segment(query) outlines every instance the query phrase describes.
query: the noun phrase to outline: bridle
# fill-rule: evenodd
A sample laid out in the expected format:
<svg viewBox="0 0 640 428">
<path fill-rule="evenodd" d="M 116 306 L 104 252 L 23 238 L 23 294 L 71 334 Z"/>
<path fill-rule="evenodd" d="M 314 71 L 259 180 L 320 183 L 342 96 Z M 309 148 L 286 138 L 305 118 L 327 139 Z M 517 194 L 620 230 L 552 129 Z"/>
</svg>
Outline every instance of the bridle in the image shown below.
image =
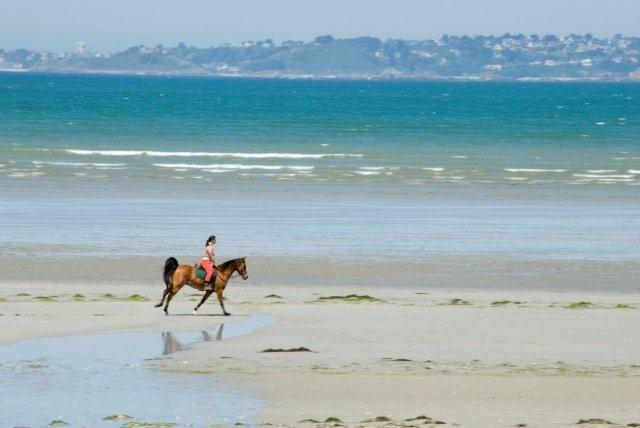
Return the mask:
<svg viewBox="0 0 640 428">
<path fill-rule="evenodd" d="M 237 264 L 238 263 L 237 261 L 234 265 L 234 269 L 227 277 L 225 281 L 227 281 L 227 282 L 233 277 L 234 273 L 238 273 L 240 277 L 244 280 L 245 280 L 249 277 L 248 276 L 246 272 L 246 266 L 245 264 L 244 270 L 244 274 L 238 269 Z"/>
</svg>

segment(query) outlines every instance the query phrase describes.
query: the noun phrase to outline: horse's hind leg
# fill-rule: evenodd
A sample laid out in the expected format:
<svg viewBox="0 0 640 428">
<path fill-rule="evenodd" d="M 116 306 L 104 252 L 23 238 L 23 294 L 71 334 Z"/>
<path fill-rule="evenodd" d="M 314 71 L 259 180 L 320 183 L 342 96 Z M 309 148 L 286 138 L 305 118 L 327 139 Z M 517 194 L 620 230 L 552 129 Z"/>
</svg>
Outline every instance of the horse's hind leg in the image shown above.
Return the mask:
<svg viewBox="0 0 640 428">
<path fill-rule="evenodd" d="M 177 293 L 172 292 L 168 295 L 166 303 L 164 307 L 164 311 L 167 316 L 168 314 L 168 307 L 171 300 L 175 295 Z"/>
<path fill-rule="evenodd" d="M 168 295 L 166 303 L 164 307 L 164 311 L 167 316 L 168 314 L 168 308 L 169 304 L 172 299 L 180 290 L 184 285 L 187 282 L 184 282 L 180 283 L 174 284 L 174 286 L 169 289 L 170 291 Z"/>
<path fill-rule="evenodd" d="M 209 297 L 213 292 L 214 291 L 208 290 L 210 291 L 206 291 L 203 297 L 199 303 L 193 310 L 193 314 L 195 314 L 199 308 Z"/>
<path fill-rule="evenodd" d="M 162 297 L 161 302 L 155 305 L 156 308 L 161 307 L 163 304 L 166 297 L 170 292 L 170 288 L 168 287 L 166 287 L 163 293 Z"/>
</svg>

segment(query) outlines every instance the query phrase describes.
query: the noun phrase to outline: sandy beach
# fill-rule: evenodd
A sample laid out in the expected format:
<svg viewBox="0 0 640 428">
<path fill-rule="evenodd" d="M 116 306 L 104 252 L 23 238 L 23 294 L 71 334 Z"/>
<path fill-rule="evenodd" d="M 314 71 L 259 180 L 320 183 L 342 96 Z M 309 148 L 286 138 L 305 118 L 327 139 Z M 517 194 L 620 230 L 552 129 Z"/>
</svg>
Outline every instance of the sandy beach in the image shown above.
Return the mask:
<svg viewBox="0 0 640 428">
<path fill-rule="evenodd" d="M 640 421 L 640 332 L 632 327 L 640 322 L 640 295 L 620 293 L 493 291 L 331 286 L 265 286 L 234 280 L 228 291 L 227 307 L 233 315 L 224 319 L 214 299 L 205 305 L 197 316 L 190 315 L 197 296 L 188 288 L 175 298 L 168 318 L 154 307 L 162 286 L 123 284 L 92 286 L 77 283 L 28 285 L 11 281 L 2 285 L 2 345 L 34 337 L 122 331 L 195 331 L 213 323 L 235 323 L 254 313 L 276 316 L 277 323 L 249 335 L 213 343 L 203 343 L 148 363 L 151 369 L 220 378 L 255 392 L 265 402 L 257 422 L 284 425 L 341 423 L 348 426 L 413 425 L 441 422 L 466 426 L 573 426 L 580 421 L 611 422 L 622 426 Z"/>
</svg>

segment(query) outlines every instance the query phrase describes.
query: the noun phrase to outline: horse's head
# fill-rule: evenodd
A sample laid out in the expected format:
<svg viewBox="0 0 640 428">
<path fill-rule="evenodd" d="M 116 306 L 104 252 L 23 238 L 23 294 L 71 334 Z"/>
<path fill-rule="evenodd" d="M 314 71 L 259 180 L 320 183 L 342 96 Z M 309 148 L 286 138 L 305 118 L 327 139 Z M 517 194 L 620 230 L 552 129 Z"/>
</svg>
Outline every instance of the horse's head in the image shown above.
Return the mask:
<svg viewBox="0 0 640 428">
<path fill-rule="evenodd" d="M 244 256 L 243 258 L 237 259 L 236 264 L 236 271 L 240 274 L 244 281 L 248 279 L 248 277 L 246 263 L 245 258 Z"/>
</svg>

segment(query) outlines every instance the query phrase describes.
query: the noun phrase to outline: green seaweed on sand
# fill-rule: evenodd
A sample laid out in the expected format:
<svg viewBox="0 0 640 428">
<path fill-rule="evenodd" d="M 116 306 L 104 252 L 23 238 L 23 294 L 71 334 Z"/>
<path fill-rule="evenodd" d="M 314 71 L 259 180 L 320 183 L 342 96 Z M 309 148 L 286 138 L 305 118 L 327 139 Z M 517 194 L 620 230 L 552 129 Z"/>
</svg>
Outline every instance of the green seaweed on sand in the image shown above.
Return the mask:
<svg viewBox="0 0 640 428">
<path fill-rule="evenodd" d="M 270 294 L 263 297 L 266 299 L 281 299 L 283 298 L 279 295 L 275 294 Z"/>
<path fill-rule="evenodd" d="M 366 423 L 385 422 L 390 422 L 391 420 L 392 419 L 386 416 L 376 416 L 376 417 L 361 421 L 363 422 L 361 423 Z"/>
<path fill-rule="evenodd" d="M 118 297 L 111 293 L 105 293 L 100 296 L 100 297 L 104 299 L 113 300 L 127 301 L 134 302 L 145 302 L 149 300 L 149 299 L 145 297 L 138 294 L 133 294 L 129 296 L 125 297 Z"/>
<path fill-rule="evenodd" d="M 36 296 L 32 299 L 34 300 L 44 302 L 55 302 L 57 296 L 48 296 L 45 295 L 41 296 Z"/>
<path fill-rule="evenodd" d="M 613 308 L 618 309 L 635 309 L 635 306 L 628 304 L 618 304 Z"/>
<path fill-rule="evenodd" d="M 176 426 L 176 423 L 170 422 L 155 421 L 145 422 L 135 421 L 131 421 L 121 426 L 124 428 L 137 428 L 141 427 L 150 428 L 168 428 Z"/>
<path fill-rule="evenodd" d="M 456 298 L 452 299 L 448 302 L 444 303 L 440 303 L 439 305 L 461 306 L 469 306 L 473 304 L 470 301 L 464 300 L 460 298 Z"/>
<path fill-rule="evenodd" d="M 85 299 L 85 296 L 82 294 L 77 293 L 72 296 L 72 299 L 77 301 Z"/>
<path fill-rule="evenodd" d="M 5 303 L 9 301 L 4 297 L 0 297 L 0 303 Z"/>
<path fill-rule="evenodd" d="M 64 420 L 60 419 L 54 419 L 48 424 L 51 426 L 64 426 L 68 425 Z"/>
<path fill-rule="evenodd" d="M 445 422 L 437 420 L 425 415 L 421 415 L 413 418 L 404 419 L 408 422 L 415 421 L 422 421 L 424 425 L 425 424 L 445 424 Z"/>
<path fill-rule="evenodd" d="M 342 423 L 342 422 L 339 418 L 330 416 L 332 417 L 329 417 L 323 422 L 328 423 L 333 423 L 331 422 L 338 423 Z"/>
<path fill-rule="evenodd" d="M 570 309 L 585 309 L 594 308 L 595 306 L 592 302 L 586 301 L 581 301 L 579 302 L 574 302 L 569 304 L 565 306 L 565 308 Z"/>
<path fill-rule="evenodd" d="M 305 347 L 299 347 L 297 348 L 290 348 L 286 349 L 282 348 L 268 348 L 261 351 L 259 352 L 264 353 L 273 353 L 294 352 L 314 352 L 309 349 Z"/>
<path fill-rule="evenodd" d="M 368 295 L 348 294 L 350 295 L 342 295 L 322 296 L 311 303 L 330 301 L 336 301 L 352 303 L 369 302 L 384 302 L 384 300 Z"/>
<path fill-rule="evenodd" d="M 145 297 L 138 294 L 133 294 L 127 297 L 123 299 L 127 301 L 132 301 L 141 302 L 148 301 L 149 299 Z"/>
<path fill-rule="evenodd" d="M 613 422 L 600 418 L 592 418 L 588 419 L 581 419 L 575 424 L 602 424 L 611 425 L 614 423 Z"/>
<path fill-rule="evenodd" d="M 19 293 L 15 295 L 18 297 L 29 297 L 32 295 L 29 293 Z"/>
<path fill-rule="evenodd" d="M 491 306 L 504 306 L 510 304 L 519 305 L 523 303 L 519 301 L 501 300 L 503 301 L 495 301 L 491 303 Z"/>
<path fill-rule="evenodd" d="M 125 420 L 134 419 L 130 416 L 125 414 L 112 414 L 114 415 L 110 415 L 103 418 L 103 420 Z"/>
</svg>

